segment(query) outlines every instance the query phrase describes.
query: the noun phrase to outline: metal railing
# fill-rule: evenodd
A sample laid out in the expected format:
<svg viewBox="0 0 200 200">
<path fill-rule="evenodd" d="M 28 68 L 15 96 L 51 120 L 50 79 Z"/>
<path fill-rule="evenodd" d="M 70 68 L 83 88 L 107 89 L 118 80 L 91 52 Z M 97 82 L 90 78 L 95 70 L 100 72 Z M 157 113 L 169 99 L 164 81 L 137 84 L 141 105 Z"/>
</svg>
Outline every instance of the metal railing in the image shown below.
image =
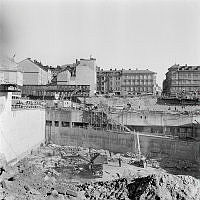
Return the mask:
<svg viewBox="0 0 200 200">
<path fill-rule="evenodd" d="M 19 109 L 36 109 L 41 108 L 39 109 L 44 108 L 46 108 L 44 106 L 40 105 L 27 105 L 13 104 L 11 108 L 12 110 Z"/>
</svg>

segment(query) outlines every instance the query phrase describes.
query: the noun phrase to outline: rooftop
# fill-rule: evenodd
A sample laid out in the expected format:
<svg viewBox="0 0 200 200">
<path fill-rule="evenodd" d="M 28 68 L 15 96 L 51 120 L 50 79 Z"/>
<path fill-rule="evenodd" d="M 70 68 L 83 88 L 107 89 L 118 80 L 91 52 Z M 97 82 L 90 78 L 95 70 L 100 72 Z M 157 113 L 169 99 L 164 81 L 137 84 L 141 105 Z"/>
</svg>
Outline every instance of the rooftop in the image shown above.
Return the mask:
<svg viewBox="0 0 200 200">
<path fill-rule="evenodd" d="M 99 72 L 105 73 L 103 72 L 107 73 L 120 72 L 122 72 L 122 74 L 132 73 L 136 73 L 140 74 L 141 73 L 156 74 L 156 73 L 147 69 L 146 70 L 134 69 L 124 70 L 126 69 L 116 69 L 112 70 L 114 69 L 106 70 L 101 69 Z"/>
<path fill-rule="evenodd" d="M 200 70 L 200 66 L 193 66 L 189 65 L 185 64 L 187 65 L 182 65 L 182 66 L 178 64 L 176 64 L 167 69 L 170 70 L 184 70 L 182 71 L 187 70 L 193 70 L 191 71 L 196 70 Z"/>
<path fill-rule="evenodd" d="M 137 69 L 133 70 L 124 70 L 121 72 L 125 74 L 128 73 L 145 73 L 146 74 L 147 73 L 152 74 L 156 74 L 156 73 L 147 69 L 145 70 L 140 70 Z"/>
<path fill-rule="evenodd" d="M 31 60 L 31 58 L 27 58 L 18 63 L 24 62 L 23 61 L 27 60 L 38 66 L 40 68 L 44 70 L 45 71 L 47 71 L 52 67 L 47 65 L 46 66 L 42 65 L 42 63 L 36 60 Z"/>
</svg>

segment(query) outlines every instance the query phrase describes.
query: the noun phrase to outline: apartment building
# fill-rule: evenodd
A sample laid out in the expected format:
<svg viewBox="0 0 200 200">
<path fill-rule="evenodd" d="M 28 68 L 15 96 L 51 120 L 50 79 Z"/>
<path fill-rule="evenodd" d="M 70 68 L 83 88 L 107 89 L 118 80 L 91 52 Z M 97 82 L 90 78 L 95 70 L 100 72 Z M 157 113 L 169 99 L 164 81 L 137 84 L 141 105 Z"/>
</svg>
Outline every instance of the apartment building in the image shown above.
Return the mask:
<svg viewBox="0 0 200 200">
<path fill-rule="evenodd" d="M 144 70 L 135 69 L 135 70 L 131 69 L 127 70 L 122 69 L 120 70 L 115 69 L 115 70 L 109 69 L 111 70 L 105 70 L 99 69 L 97 73 L 97 89 L 99 93 L 104 93 L 102 94 L 110 93 L 114 92 L 113 93 L 121 95 L 127 94 L 131 95 L 140 94 L 145 94 L 150 93 L 155 94 L 156 90 L 156 73 L 149 70 L 148 69 Z"/>
<path fill-rule="evenodd" d="M 199 93 L 200 93 L 200 66 L 192 66 L 186 65 L 182 66 L 178 64 L 175 64 L 169 68 L 167 74 L 166 72 L 166 77 L 164 81 L 163 82 L 163 94 L 170 96 L 176 96 L 182 94 L 191 95 L 195 95 Z"/>
<path fill-rule="evenodd" d="M 89 58 L 91 59 L 81 59 L 76 67 L 75 78 L 73 81 L 75 82 L 75 85 L 89 85 L 90 87 L 90 96 L 93 96 L 96 92 L 96 73 L 96 59 L 91 57 Z"/>
<path fill-rule="evenodd" d="M 140 70 L 136 69 L 137 70 L 133 70 L 129 69 L 131 70 L 123 70 L 122 75 L 122 91 L 125 91 L 131 94 L 137 94 L 150 93 L 155 94 L 156 90 L 156 73 L 149 70 L 148 69 L 144 70 Z"/>
<path fill-rule="evenodd" d="M 96 65 L 96 59 L 91 57 L 88 59 L 84 59 L 76 60 L 76 63 L 70 64 L 68 64 L 61 66 L 61 69 L 59 73 L 57 73 L 55 83 L 58 85 L 85 85 L 90 87 L 90 96 L 93 96 L 96 92 L 97 88 L 96 87 L 96 77 L 97 79 L 96 70 L 97 66 Z"/>
<path fill-rule="evenodd" d="M 122 70 L 116 70 L 109 69 L 111 70 L 105 70 L 98 68 L 97 75 L 97 91 L 100 93 L 104 94 L 109 93 L 113 93 L 120 94 L 121 92 L 121 80 Z"/>
</svg>

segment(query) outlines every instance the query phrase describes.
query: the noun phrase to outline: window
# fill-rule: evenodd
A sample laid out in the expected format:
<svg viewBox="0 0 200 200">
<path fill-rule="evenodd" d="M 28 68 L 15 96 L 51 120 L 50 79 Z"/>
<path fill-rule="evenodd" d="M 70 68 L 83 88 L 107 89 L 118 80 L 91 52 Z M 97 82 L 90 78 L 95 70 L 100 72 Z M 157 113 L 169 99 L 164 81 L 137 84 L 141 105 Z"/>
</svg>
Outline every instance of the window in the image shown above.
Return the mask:
<svg viewBox="0 0 200 200">
<path fill-rule="evenodd" d="M 152 79 L 152 76 L 150 75 L 148 75 L 148 79 Z"/>
<path fill-rule="evenodd" d="M 46 126 L 52 126 L 52 121 L 48 120 L 46 120 Z"/>
<path fill-rule="evenodd" d="M 55 123 L 54 121 L 55 127 L 59 127 L 59 121 L 55 121 Z"/>
<path fill-rule="evenodd" d="M 62 127 L 69 127 L 69 122 L 66 122 L 62 121 Z"/>
</svg>

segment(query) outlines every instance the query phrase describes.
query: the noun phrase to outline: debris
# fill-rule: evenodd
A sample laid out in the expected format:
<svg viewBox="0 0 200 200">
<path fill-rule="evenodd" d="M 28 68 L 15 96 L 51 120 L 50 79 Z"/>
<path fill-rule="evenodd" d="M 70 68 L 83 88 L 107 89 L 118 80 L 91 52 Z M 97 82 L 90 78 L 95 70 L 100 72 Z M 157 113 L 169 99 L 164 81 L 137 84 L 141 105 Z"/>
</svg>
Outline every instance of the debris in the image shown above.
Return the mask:
<svg viewBox="0 0 200 200">
<path fill-rule="evenodd" d="M 114 165 L 117 170 L 116 172 L 109 168 L 113 163 L 103 164 L 109 167 L 103 170 L 102 163 L 99 167 L 98 162 L 106 163 L 103 157 L 109 157 L 110 152 L 108 152 L 101 150 L 90 149 L 90 154 L 88 148 L 52 145 L 41 147 L 40 151 L 27 156 L 11 167 L 7 167 L 0 177 L 0 199 L 21 199 L 23 200 L 28 199 L 32 200 L 36 199 L 40 200 L 55 199 L 59 200 L 74 199 L 78 200 L 85 199 L 119 199 L 124 200 L 133 199 L 137 199 L 141 200 L 146 199 L 184 199 L 193 200 L 200 199 L 200 185 L 199 180 L 189 176 L 177 176 L 165 173 L 160 173 L 159 170 L 151 168 L 152 172 L 145 173 L 150 169 L 139 168 L 126 164 L 131 160 L 134 162 L 138 157 L 134 154 L 128 153 L 124 155 L 120 154 L 112 154 Z M 94 176 L 90 177 L 87 172 L 85 177 L 81 175 L 80 170 L 88 170 L 82 166 L 89 166 L 88 162 L 97 167 L 92 170 L 106 172 L 97 178 Z M 191 167 L 191 164 L 183 161 L 178 161 L 173 165 L 174 169 L 176 165 L 183 165 Z M 147 165 L 153 166 L 157 164 L 159 168 L 159 162 L 155 160 L 147 160 Z M 121 158 L 122 165 L 118 168 L 118 158 Z M 90 161 L 91 158 L 95 158 L 97 155 L 98 159 Z M 109 181 L 104 177 L 110 177 Z M 134 171 L 131 170 L 133 167 Z M 76 155 L 81 155 L 80 157 Z"/>
<path fill-rule="evenodd" d="M 155 174 L 144 177 L 134 179 L 132 183 L 131 183 L 127 186 L 128 190 L 128 197 L 131 199 L 137 199 L 141 200 L 148 199 L 178 199 L 193 200 L 200 199 L 200 181 L 192 177 L 188 176 L 177 176 L 169 174 L 163 173 L 159 173 L 161 174 Z"/>
</svg>

